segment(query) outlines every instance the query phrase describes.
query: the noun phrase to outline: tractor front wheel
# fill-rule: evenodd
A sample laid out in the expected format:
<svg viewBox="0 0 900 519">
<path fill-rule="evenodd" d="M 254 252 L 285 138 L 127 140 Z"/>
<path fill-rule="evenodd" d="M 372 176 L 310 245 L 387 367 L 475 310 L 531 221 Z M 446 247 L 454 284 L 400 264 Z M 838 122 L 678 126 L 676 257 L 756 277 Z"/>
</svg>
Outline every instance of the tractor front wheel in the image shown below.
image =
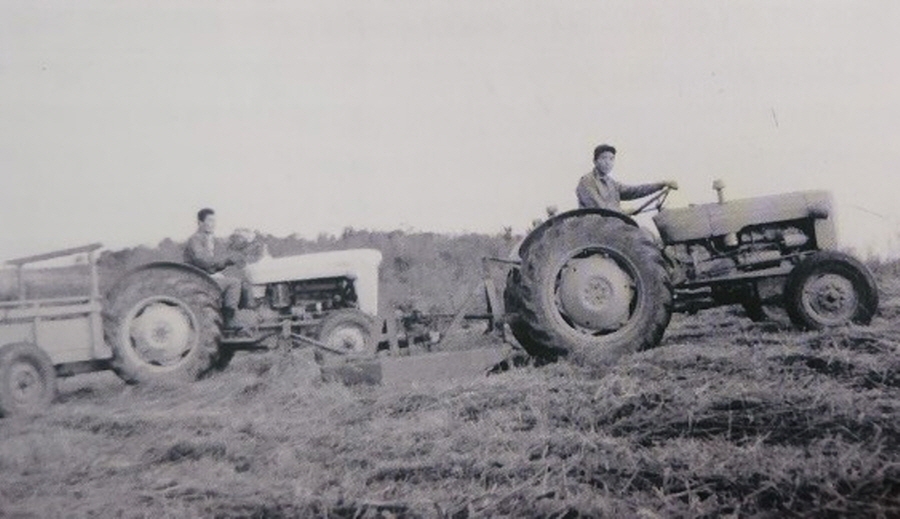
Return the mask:
<svg viewBox="0 0 900 519">
<path fill-rule="evenodd" d="M 578 364 L 601 369 L 607 367 L 624 354 L 657 346 L 671 317 L 672 289 L 662 252 L 648 233 L 619 219 L 596 214 L 585 214 L 564 219 L 544 231 L 522 257 L 521 282 L 507 287 L 508 296 L 517 300 L 518 317 L 522 322 L 513 324 L 513 330 L 520 329 L 517 338 L 530 354 L 547 359 L 566 357 Z"/>
<path fill-rule="evenodd" d="M 803 260 L 792 272 L 787 282 L 785 290 L 786 310 L 792 322 L 799 328 L 817 330 L 854 323 L 865 325 L 870 323 L 878 308 L 878 292 L 874 278 L 866 266 L 851 256 L 835 251 L 820 251 Z"/>
<path fill-rule="evenodd" d="M 319 334 L 319 340 L 331 349 L 354 355 L 374 354 L 376 350 L 376 331 L 375 320 L 368 315 L 359 310 L 353 309 L 337 310 L 323 319 Z"/>
</svg>

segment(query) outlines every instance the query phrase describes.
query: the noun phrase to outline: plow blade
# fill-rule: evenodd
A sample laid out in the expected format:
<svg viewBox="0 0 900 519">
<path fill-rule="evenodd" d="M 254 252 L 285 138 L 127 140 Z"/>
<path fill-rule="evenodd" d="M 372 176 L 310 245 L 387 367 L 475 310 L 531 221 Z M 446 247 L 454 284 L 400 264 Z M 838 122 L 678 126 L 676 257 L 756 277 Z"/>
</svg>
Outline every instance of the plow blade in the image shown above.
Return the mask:
<svg viewBox="0 0 900 519">
<path fill-rule="evenodd" d="M 449 351 L 407 356 L 348 359 L 343 359 L 323 365 L 321 369 L 323 380 L 341 382 L 348 385 L 363 384 L 408 384 L 463 379 L 484 376 L 494 367 L 508 358 L 509 348 L 490 347 L 461 351 Z"/>
</svg>

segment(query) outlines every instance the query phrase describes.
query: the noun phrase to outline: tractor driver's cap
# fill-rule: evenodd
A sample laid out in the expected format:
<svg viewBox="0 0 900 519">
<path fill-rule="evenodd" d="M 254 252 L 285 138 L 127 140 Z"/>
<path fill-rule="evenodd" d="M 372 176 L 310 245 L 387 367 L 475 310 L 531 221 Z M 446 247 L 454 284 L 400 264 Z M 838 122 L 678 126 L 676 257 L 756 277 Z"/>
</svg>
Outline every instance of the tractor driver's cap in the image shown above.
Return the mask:
<svg viewBox="0 0 900 519">
<path fill-rule="evenodd" d="M 616 149 L 614 146 L 607 144 L 601 144 L 595 147 L 593 157 L 595 162 L 601 154 L 605 152 L 611 152 L 614 156 L 616 153 Z"/>
</svg>

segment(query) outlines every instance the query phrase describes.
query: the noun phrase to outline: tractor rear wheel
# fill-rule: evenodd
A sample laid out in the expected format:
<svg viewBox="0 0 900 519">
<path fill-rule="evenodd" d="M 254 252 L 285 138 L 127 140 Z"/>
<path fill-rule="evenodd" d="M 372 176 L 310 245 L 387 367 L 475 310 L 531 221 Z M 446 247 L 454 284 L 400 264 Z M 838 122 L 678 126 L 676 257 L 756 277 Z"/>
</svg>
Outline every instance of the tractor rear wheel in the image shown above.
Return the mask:
<svg viewBox="0 0 900 519">
<path fill-rule="evenodd" d="M 111 367 L 126 383 L 146 383 L 175 384 L 196 380 L 216 365 L 219 359 L 219 340 L 221 336 L 221 290 L 215 282 L 198 272 L 174 266 L 159 266 L 145 268 L 128 274 L 115 285 L 107 297 L 108 301 L 104 315 L 104 335 L 113 352 Z"/>
<path fill-rule="evenodd" d="M 528 249 L 521 261 L 521 287 L 515 288 L 519 301 L 520 330 L 526 332 L 523 346 L 531 354 L 548 359 L 566 356 L 578 364 L 596 368 L 606 368 L 624 354 L 657 346 L 671 317 L 672 286 L 662 253 L 649 233 L 619 219 L 596 214 L 583 214 L 562 220 L 545 230 Z"/>
<path fill-rule="evenodd" d="M 878 309 L 878 290 L 873 276 L 866 266 L 852 256 L 836 251 L 820 251 L 803 260 L 791 273 L 786 284 L 785 293 L 786 310 L 792 322 L 799 328 L 817 330 L 854 323 L 868 325 Z"/>
<path fill-rule="evenodd" d="M 522 285 L 521 272 L 519 268 L 514 268 L 509 271 L 504 292 L 504 304 L 506 312 L 513 318 L 508 323 L 513 336 L 522 348 L 529 354 L 537 358 L 548 357 L 541 345 L 532 338 L 532 332 L 527 322 L 520 317 L 522 305 Z"/>
<path fill-rule="evenodd" d="M 40 414 L 50 406 L 56 394 L 56 372 L 51 360 L 47 354 L 34 344 L 26 343 L 5 344 L 0 350 L 0 416 L 33 415 Z"/>
<path fill-rule="evenodd" d="M 353 355 L 375 354 L 376 350 L 376 331 L 375 320 L 368 315 L 359 310 L 353 309 L 346 309 L 333 312 L 324 318 L 320 330 L 318 340 L 330 348 Z"/>
</svg>

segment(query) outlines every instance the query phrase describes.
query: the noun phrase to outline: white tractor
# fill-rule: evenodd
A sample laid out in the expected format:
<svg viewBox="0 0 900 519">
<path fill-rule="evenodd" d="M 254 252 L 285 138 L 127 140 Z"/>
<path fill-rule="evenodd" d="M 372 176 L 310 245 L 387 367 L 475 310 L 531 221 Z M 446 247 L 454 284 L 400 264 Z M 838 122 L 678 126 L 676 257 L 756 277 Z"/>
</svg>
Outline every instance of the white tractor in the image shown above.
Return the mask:
<svg viewBox="0 0 900 519">
<path fill-rule="evenodd" d="M 221 312 L 222 301 L 220 287 L 211 276 L 199 269 L 182 263 L 157 262 L 144 265 L 123 276 L 108 293 L 103 318 L 106 341 L 112 349 L 111 367 L 127 382 L 163 381 L 174 379 L 194 379 L 214 367 L 224 367 L 239 349 L 269 349 L 273 340 L 310 343 L 335 353 L 364 355 L 375 353 L 383 324 L 378 318 L 378 279 L 382 253 L 373 249 L 355 249 L 271 258 L 265 251 L 242 269 L 246 283 L 238 318 L 241 327 L 223 328 Z"/>
</svg>

